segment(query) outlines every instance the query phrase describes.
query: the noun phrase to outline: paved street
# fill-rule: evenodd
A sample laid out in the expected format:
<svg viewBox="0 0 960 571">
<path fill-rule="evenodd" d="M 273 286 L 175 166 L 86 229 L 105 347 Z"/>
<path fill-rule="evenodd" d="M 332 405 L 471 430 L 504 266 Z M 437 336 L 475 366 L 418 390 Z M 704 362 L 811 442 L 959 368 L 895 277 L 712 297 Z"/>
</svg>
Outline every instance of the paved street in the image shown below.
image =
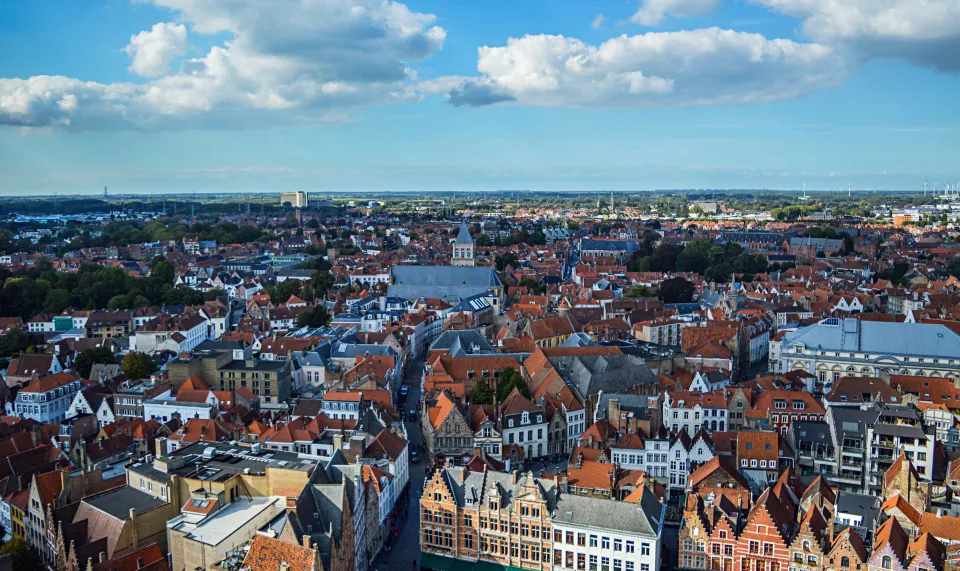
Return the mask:
<svg viewBox="0 0 960 571">
<path fill-rule="evenodd" d="M 417 451 L 421 458 L 419 463 L 410 465 L 410 482 L 408 492 L 409 502 L 406 517 L 398 521 L 399 536 L 391 541 L 389 551 L 385 551 L 373 562 L 372 569 L 379 571 L 409 570 L 413 568 L 416 561 L 419 565 L 419 498 L 428 464 L 419 449 L 420 443 L 420 431 L 418 422 L 406 422 L 406 428 L 409 440 L 409 449 Z M 409 386 L 409 393 L 403 405 L 398 407 L 398 411 L 405 415 L 412 408 L 417 408 L 420 398 L 420 381 L 423 369 L 424 361 L 420 360 L 411 364 L 404 378 L 404 382 Z"/>
</svg>

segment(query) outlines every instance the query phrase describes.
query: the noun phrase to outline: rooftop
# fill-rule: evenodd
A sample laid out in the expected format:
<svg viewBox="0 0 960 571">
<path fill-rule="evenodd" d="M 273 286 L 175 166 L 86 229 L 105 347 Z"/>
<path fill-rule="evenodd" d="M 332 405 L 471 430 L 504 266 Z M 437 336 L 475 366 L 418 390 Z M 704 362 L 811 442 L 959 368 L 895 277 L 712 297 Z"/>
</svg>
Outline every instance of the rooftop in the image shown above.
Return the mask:
<svg viewBox="0 0 960 571">
<path fill-rule="evenodd" d="M 209 545 L 218 545 L 235 533 L 249 522 L 268 510 L 276 512 L 270 515 L 275 515 L 283 511 L 285 504 L 285 499 L 278 497 L 247 497 L 237 500 L 216 512 L 211 516 L 201 519 L 195 523 L 181 518 L 176 518 L 168 522 L 168 526 L 175 530 L 185 533 L 191 539 Z"/>
<path fill-rule="evenodd" d="M 85 498 L 83 501 L 96 508 L 118 519 L 128 519 L 130 510 L 134 509 L 136 514 L 140 514 L 166 504 L 167 502 L 140 491 L 130 486 L 122 486 L 97 495 Z"/>
</svg>

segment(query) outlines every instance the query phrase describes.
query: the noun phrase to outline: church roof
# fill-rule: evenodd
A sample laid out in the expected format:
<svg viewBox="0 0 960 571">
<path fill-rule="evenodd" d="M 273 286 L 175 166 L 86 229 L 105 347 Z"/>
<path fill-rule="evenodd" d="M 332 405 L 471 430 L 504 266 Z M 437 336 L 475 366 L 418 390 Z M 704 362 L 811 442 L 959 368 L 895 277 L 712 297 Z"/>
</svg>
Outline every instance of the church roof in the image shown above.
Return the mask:
<svg viewBox="0 0 960 571">
<path fill-rule="evenodd" d="M 462 223 L 458 234 L 455 240 L 455 244 L 473 244 L 474 242 L 469 232 L 466 222 Z"/>
</svg>

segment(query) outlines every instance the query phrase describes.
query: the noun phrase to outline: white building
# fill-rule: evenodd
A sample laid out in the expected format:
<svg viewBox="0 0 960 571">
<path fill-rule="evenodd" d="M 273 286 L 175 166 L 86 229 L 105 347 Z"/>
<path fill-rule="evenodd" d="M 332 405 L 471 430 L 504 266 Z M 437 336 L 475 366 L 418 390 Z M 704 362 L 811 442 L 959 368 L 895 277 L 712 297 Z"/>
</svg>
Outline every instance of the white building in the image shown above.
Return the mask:
<svg viewBox="0 0 960 571">
<path fill-rule="evenodd" d="M 661 544 L 665 507 L 648 489 L 643 489 L 641 501 L 634 503 L 563 494 L 557 502 L 556 515 L 553 519 L 554 540 L 553 545 L 554 554 L 553 569 L 559 571 L 586 569 L 616 571 L 656 571 L 660 570 Z"/>
<path fill-rule="evenodd" d="M 548 422 L 543 411 L 517 392 L 513 392 L 503 403 L 501 424 L 503 443 L 502 449 L 505 456 L 508 456 L 508 446 L 517 445 L 524 451 L 524 456 L 526 460 L 542 457 L 548 454 Z"/>
<path fill-rule="evenodd" d="M 75 396 L 81 389 L 81 382 L 77 377 L 65 372 L 61 372 L 33 380 L 19 391 L 14 402 L 7 404 L 8 414 L 32 419 L 43 424 L 58 424 L 66 418 L 67 412 Z"/>
<path fill-rule="evenodd" d="M 203 341 L 208 339 L 208 322 L 202 317 L 196 314 L 185 315 L 177 317 L 161 314 L 145 323 L 129 337 L 131 350 L 148 354 L 152 354 L 167 350 L 176 353 L 190 352 Z"/>
<path fill-rule="evenodd" d="M 783 337 L 780 348 L 780 372 L 802 370 L 815 375 L 820 382 L 835 381 L 843 376 L 880 376 L 897 374 L 960 379 L 960 335 L 941 324 L 909 323 L 863 321 L 852 318 L 827 318 L 818 323 L 787 334 Z"/>
<path fill-rule="evenodd" d="M 161 422 L 167 422 L 177 413 L 182 423 L 192 419 L 208 420 L 217 416 L 219 401 L 210 390 L 210 396 L 203 402 L 189 402 L 177 399 L 168 392 L 151 399 L 143 400 L 144 419 L 153 418 Z"/>
<path fill-rule="evenodd" d="M 672 433 L 682 430 L 686 431 L 689 436 L 694 436 L 701 428 L 724 431 L 727 427 L 727 401 L 723 391 L 715 391 L 704 393 L 686 391 L 664 392 L 662 423 Z"/>
</svg>

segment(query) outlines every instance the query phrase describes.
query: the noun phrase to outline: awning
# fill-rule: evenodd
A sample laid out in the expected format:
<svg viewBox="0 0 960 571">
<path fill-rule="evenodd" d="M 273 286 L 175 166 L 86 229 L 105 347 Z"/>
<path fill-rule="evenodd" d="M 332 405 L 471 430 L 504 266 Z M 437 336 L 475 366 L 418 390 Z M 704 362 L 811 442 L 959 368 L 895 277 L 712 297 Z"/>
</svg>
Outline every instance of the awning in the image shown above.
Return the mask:
<svg viewBox="0 0 960 571">
<path fill-rule="evenodd" d="M 421 570 L 442 571 L 451 571 L 454 563 L 458 563 L 454 559 L 429 553 L 421 553 L 420 568 Z"/>
</svg>

